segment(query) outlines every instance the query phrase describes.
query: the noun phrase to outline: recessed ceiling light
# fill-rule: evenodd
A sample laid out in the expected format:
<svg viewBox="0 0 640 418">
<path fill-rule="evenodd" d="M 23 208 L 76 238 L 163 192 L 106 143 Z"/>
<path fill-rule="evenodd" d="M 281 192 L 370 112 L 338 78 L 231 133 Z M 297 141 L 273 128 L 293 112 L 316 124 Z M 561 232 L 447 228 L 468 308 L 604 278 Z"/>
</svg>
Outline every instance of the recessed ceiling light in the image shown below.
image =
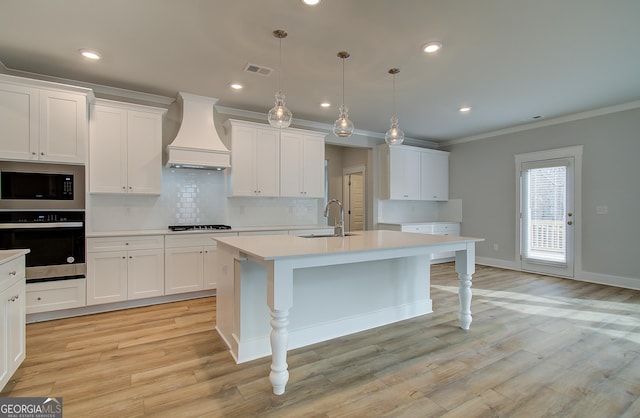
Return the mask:
<svg viewBox="0 0 640 418">
<path fill-rule="evenodd" d="M 234 90 L 238 91 L 243 89 L 243 85 L 237 82 L 233 82 L 229 84 L 230 88 Z"/>
<path fill-rule="evenodd" d="M 321 102 L 320 105 L 322 108 L 328 108 L 332 105 L 330 104 L 332 103 L 324 101 L 326 102 Z"/>
<path fill-rule="evenodd" d="M 81 49 L 83 50 L 80 50 L 81 55 L 86 58 L 92 60 L 97 60 L 101 59 L 101 57 L 99 53 L 95 51 L 86 49 Z"/>
<path fill-rule="evenodd" d="M 422 45 L 421 48 L 424 52 L 429 53 L 429 54 L 434 53 L 442 49 L 443 45 L 441 42 L 437 41 L 433 41 Z"/>
<path fill-rule="evenodd" d="M 469 106 L 464 106 L 462 107 L 458 108 L 459 112 L 466 113 L 470 111 L 471 109 L 471 107 Z"/>
<path fill-rule="evenodd" d="M 303 0 L 303 3 L 307 5 L 312 6 L 317 5 L 322 0 Z"/>
</svg>

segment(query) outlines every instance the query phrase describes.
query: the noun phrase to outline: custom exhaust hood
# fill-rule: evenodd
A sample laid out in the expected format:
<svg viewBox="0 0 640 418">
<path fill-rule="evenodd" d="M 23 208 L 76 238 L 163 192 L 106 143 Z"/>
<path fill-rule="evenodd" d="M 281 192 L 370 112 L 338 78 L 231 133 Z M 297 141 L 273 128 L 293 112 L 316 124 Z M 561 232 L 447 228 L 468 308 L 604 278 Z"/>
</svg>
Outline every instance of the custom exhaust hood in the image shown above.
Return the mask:
<svg viewBox="0 0 640 418">
<path fill-rule="evenodd" d="M 167 166 L 178 168 L 194 168 L 216 170 L 221 170 L 230 167 L 230 152 L 225 146 L 218 135 L 214 124 L 213 107 L 217 99 L 180 92 L 178 92 L 178 102 L 181 106 L 182 112 L 182 121 L 178 133 L 172 143 L 167 146 L 168 157 Z"/>
</svg>

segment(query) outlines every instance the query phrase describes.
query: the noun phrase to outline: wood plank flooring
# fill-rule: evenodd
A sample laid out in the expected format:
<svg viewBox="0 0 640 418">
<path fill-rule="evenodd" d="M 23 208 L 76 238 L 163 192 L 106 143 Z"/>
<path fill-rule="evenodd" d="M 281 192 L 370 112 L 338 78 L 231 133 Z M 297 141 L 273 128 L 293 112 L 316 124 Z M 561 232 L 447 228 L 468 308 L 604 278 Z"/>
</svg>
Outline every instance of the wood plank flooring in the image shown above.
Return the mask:
<svg viewBox="0 0 640 418">
<path fill-rule="evenodd" d="M 459 329 L 457 317 L 457 278 L 451 263 L 432 267 L 433 314 L 290 351 L 289 358 L 290 379 L 285 396 L 273 396 L 267 376 L 270 362 L 268 357 L 236 366 L 215 330 L 215 297 L 33 324 L 27 326 L 27 358 L 0 396 L 63 396 L 64 417 L 245 417 L 262 416 L 285 417 L 536 417 L 640 417 L 640 292 L 636 291 L 479 266 L 473 281 L 473 322 L 469 333 Z"/>
</svg>

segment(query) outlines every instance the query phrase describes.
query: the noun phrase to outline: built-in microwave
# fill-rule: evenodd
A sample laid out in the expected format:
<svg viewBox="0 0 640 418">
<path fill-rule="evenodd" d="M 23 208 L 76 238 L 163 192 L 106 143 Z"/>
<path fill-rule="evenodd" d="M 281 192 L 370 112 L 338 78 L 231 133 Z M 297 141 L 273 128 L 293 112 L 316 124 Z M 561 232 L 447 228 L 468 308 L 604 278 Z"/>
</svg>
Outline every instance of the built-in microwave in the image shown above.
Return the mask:
<svg viewBox="0 0 640 418">
<path fill-rule="evenodd" d="M 59 210 L 63 209 L 82 210 L 85 206 L 85 195 L 84 166 L 21 162 L 0 161 L 0 209 L 29 210 Z"/>
</svg>

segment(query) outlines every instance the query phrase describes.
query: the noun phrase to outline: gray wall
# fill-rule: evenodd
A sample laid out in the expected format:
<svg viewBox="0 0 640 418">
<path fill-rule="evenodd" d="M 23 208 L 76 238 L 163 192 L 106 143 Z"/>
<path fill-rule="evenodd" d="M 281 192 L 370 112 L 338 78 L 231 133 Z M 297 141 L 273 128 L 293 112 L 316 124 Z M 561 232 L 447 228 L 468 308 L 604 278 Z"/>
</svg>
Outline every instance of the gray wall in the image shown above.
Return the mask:
<svg viewBox="0 0 640 418">
<path fill-rule="evenodd" d="M 506 266 L 518 266 L 516 238 L 516 199 L 515 154 L 579 145 L 584 145 L 582 168 L 582 266 L 576 265 L 576 277 L 606 282 L 608 276 L 615 276 L 610 282 L 622 281 L 635 287 L 640 286 L 640 240 L 640 163 L 640 108 L 628 110 L 528 130 L 449 146 L 443 149 L 450 151 L 450 197 L 463 199 L 463 235 L 486 238 L 477 247 L 477 257 L 500 261 Z M 608 215 L 596 215 L 596 206 L 608 206 Z M 496 252 L 493 244 L 498 244 L 499 248 Z"/>
</svg>

